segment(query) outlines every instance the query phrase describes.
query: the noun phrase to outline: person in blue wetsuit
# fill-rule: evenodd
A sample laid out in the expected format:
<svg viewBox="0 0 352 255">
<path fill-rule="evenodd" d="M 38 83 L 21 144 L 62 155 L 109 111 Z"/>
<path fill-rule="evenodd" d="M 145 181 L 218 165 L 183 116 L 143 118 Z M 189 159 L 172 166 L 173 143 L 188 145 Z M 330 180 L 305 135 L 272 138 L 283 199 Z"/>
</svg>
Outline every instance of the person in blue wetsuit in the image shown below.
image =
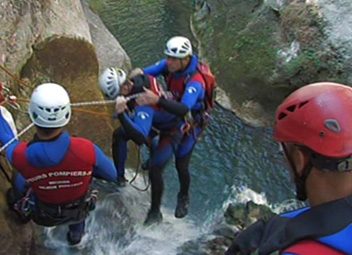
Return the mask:
<svg viewBox="0 0 352 255">
<path fill-rule="evenodd" d="M 326 82 L 321 82 L 302 87 L 287 97 L 277 109 L 274 130 L 274 137 L 281 145 L 285 156 L 289 164 L 291 173 L 296 187 L 297 199 L 304 201 L 308 200 L 310 206 L 276 216 L 266 220 L 261 219 L 238 234 L 224 255 L 247 254 L 255 253 L 261 255 L 277 253 L 287 255 L 301 255 L 316 254 L 333 255 L 352 254 L 352 130 L 352 88 L 341 84 Z"/>
<path fill-rule="evenodd" d="M 112 99 L 116 97 L 116 114 L 122 125 L 114 131 L 113 135 L 112 152 L 116 168 L 121 172 L 121 178 L 125 179 L 123 175 L 127 156 L 127 141 L 132 139 L 137 145 L 147 144 L 151 149 L 151 157 L 148 162 L 149 168 L 153 170 L 153 165 L 160 167 L 160 171 L 156 172 L 149 171 L 150 178 L 151 182 L 152 194 L 161 189 L 163 184 L 162 177 L 162 170 L 170 159 L 178 147 L 184 134 L 185 123 L 182 118 L 167 112 L 156 105 L 151 104 L 141 106 L 137 104 L 136 100 L 127 100 L 128 96 L 144 93 L 144 89 L 149 89 L 153 94 L 160 95 L 164 92 L 154 77 L 147 75 L 136 75 L 128 81 L 122 69 L 107 68 L 100 77 L 100 85 L 105 95 Z M 160 211 L 160 199 L 156 208 L 154 199 L 152 201 L 152 206 L 144 223 L 148 225 L 162 221 L 162 215 Z"/>
<path fill-rule="evenodd" d="M 97 145 L 86 139 L 77 137 L 71 137 L 68 132 L 64 131 L 64 127 L 69 123 L 71 116 L 70 99 L 65 89 L 60 85 L 52 83 L 47 83 L 37 86 L 32 94 L 29 109 L 30 118 L 35 125 L 36 131 L 33 139 L 29 143 L 17 141 L 8 123 L 1 114 L 0 119 L 0 141 L 3 145 L 12 140 L 14 141 L 7 147 L 6 154 L 8 161 L 20 172 L 15 175 L 13 186 L 7 193 L 9 206 L 19 214 L 23 219 L 32 220 L 39 225 L 52 226 L 68 223 L 67 241 L 72 245 L 78 244 L 83 236 L 85 227 L 85 220 L 90 210 L 94 209 L 96 195 L 90 192 L 90 186 L 93 176 L 110 181 L 115 181 L 117 175 L 116 170 L 112 162 Z"/>
<path fill-rule="evenodd" d="M 172 98 L 168 98 L 163 95 L 157 95 L 148 90 L 143 96 L 137 99 L 138 104 L 154 104 L 168 112 L 185 119 L 192 124 L 184 136 L 175 153 L 175 161 L 180 183 L 180 189 L 177 196 L 177 203 L 175 211 L 175 217 L 182 218 L 186 216 L 188 212 L 189 202 L 189 189 L 190 183 L 189 164 L 194 147 L 198 139 L 205 127 L 207 120 L 207 113 L 205 110 L 205 82 L 197 70 L 198 60 L 197 56 L 193 54 L 191 42 L 186 38 L 179 35 L 168 40 L 164 53 L 168 56 L 154 65 L 141 69 L 135 69 L 131 74 L 142 73 L 150 75 L 155 77 L 163 75 L 167 84 L 168 90 L 172 95 Z M 162 168 L 160 162 L 151 162 L 150 173 L 152 182 L 157 183 L 152 191 L 152 205 L 151 210 L 155 212 L 159 210 L 163 187 L 162 181 L 157 178 Z"/>
</svg>

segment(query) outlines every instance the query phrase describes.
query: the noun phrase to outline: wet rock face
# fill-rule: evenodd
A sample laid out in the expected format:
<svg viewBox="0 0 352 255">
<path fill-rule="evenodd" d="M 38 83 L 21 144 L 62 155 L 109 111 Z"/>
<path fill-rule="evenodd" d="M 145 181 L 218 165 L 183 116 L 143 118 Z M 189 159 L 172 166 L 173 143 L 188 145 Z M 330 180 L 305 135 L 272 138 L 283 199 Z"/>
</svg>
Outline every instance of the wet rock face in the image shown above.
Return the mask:
<svg viewBox="0 0 352 255">
<path fill-rule="evenodd" d="M 87 6 L 82 7 L 81 1 L 33 0 L 24 1 L 10 0 L 1 0 L 0 5 L 0 65 L 8 71 L 0 70 L 0 80 L 8 86 L 13 94 L 19 98 L 22 107 L 21 112 L 12 110 L 19 131 L 29 124 L 29 119 L 26 113 L 30 95 L 34 87 L 45 82 L 54 82 L 62 85 L 68 90 L 72 102 L 79 102 L 104 100 L 97 83 L 99 72 L 99 67 L 116 66 L 130 67 L 130 60 L 115 38 L 110 34 L 96 15 L 90 12 Z M 110 108 L 105 106 L 81 108 L 73 108 L 73 116 L 68 127 L 71 134 L 90 138 L 106 151 L 110 152 L 112 129 L 117 123 L 112 123 Z M 8 212 L 4 194 L 10 186 L 5 178 L 0 178 L 0 206 L 2 213 L 0 217 L 1 228 L 0 232 L 2 245 L 1 254 L 31 254 L 35 239 L 32 225 L 19 225 L 12 220 L 12 216 Z M 20 137 L 25 140 L 31 139 L 34 129 Z M 100 50 L 108 47 L 111 51 Z M 7 168 L 10 175 L 12 170 Z M 42 254 L 49 254 L 44 250 Z"/>
<path fill-rule="evenodd" d="M 229 204 L 224 214 L 224 221 L 220 220 L 219 225 L 218 223 L 212 232 L 205 234 L 196 240 L 187 242 L 181 247 L 178 254 L 187 255 L 196 255 L 200 254 L 209 255 L 223 254 L 233 241 L 238 232 L 260 219 L 268 220 L 275 215 L 268 206 L 257 204 L 252 201 L 248 201 L 247 203 Z"/>
<path fill-rule="evenodd" d="M 234 1 L 198 0 L 196 4 L 197 10 L 192 19 L 193 25 L 193 30 L 200 42 L 201 53 L 217 68 L 216 72 L 219 84 L 226 92 L 230 96 L 233 109 L 242 117 L 250 122 L 266 124 L 266 119 L 272 119 L 273 113 L 276 107 L 286 95 L 297 88 L 312 82 L 328 80 L 346 83 L 350 83 L 351 77 L 351 67 L 352 45 L 347 38 L 351 38 L 352 32 L 350 28 L 352 21 L 349 14 L 352 9 L 352 1 L 334 1 L 328 0 L 320 1 L 252 0 Z"/>
</svg>

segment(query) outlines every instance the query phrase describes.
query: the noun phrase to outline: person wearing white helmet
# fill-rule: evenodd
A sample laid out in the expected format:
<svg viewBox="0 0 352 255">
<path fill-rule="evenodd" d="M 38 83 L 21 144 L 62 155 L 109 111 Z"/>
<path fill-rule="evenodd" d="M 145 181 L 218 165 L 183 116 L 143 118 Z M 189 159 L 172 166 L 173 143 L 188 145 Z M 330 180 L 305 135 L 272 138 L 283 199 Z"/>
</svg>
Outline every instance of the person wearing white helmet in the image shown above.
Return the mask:
<svg viewBox="0 0 352 255">
<path fill-rule="evenodd" d="M 127 76 L 126 75 L 125 71 L 119 68 L 116 68 L 110 67 L 105 69 L 102 73 L 99 78 L 99 84 L 102 91 L 107 98 L 111 99 L 115 99 L 120 94 L 120 90 L 123 90 L 124 86 L 122 85 L 125 84 Z"/>
<path fill-rule="evenodd" d="M 7 148 L 7 160 L 20 172 L 15 175 L 13 186 L 7 193 L 9 206 L 25 221 L 32 220 L 39 225 L 48 226 L 54 226 L 68 223 L 67 239 L 70 245 L 79 244 L 84 233 L 85 220 L 90 210 L 94 209 L 95 195 L 90 192 L 90 186 L 93 176 L 110 181 L 115 181 L 117 175 L 116 170 L 112 162 L 97 145 L 86 139 L 77 137 L 72 137 L 64 129 L 69 122 L 72 114 L 69 96 L 63 87 L 54 83 L 44 83 L 35 88 L 30 99 L 29 115 L 36 128 L 36 132 L 32 140 L 28 143 L 17 140 L 4 116 L 0 115 L 0 143 L 7 144 L 10 140 L 14 140 Z"/>
<path fill-rule="evenodd" d="M 154 76 L 164 76 L 169 91 L 174 95 L 172 99 L 166 98 L 162 95 L 158 96 L 147 90 L 143 96 L 137 99 L 138 104 L 155 104 L 165 110 L 182 118 L 191 119 L 193 124 L 191 131 L 185 134 L 175 153 L 175 164 L 179 177 L 180 185 L 175 212 L 175 217 L 182 218 L 186 216 L 188 212 L 189 200 L 189 189 L 190 183 L 189 164 L 193 149 L 198 139 L 205 127 L 206 119 L 205 111 L 206 89 L 206 84 L 204 79 L 198 70 L 199 61 L 197 56 L 193 52 L 191 43 L 188 38 L 181 36 L 176 36 L 168 39 L 164 52 L 166 58 L 159 61 L 155 64 L 142 69 L 135 69 L 133 73 L 142 73 Z M 151 166 L 150 176 L 152 187 L 163 187 L 162 178 L 160 178 L 162 168 L 157 164 Z M 160 210 L 160 203 L 163 190 L 159 188 L 154 192 L 152 191 L 151 215 L 157 215 Z"/>
<path fill-rule="evenodd" d="M 115 166 L 118 170 L 119 174 L 117 184 L 122 187 L 126 185 L 127 180 L 125 177 L 125 164 L 127 156 L 127 143 L 129 139 L 140 145 L 144 144 L 151 145 L 150 140 L 156 135 L 154 130 L 158 130 L 160 139 L 158 140 L 163 142 L 163 151 L 172 152 L 172 147 L 175 147 L 180 140 L 182 133 L 180 128 L 184 123 L 182 119 L 176 116 L 158 108 L 153 105 L 138 106 L 135 100 L 126 100 L 126 96 L 132 96 L 144 92 L 144 89 L 149 89 L 158 96 L 162 93 L 162 89 L 154 77 L 147 75 L 137 75 L 130 79 L 126 79 L 126 73 L 121 69 L 109 67 L 103 71 L 99 78 L 99 84 L 104 95 L 110 99 L 116 99 L 116 117 L 120 120 L 121 126 L 116 129 L 113 133 L 112 142 L 112 153 Z M 164 153 L 154 153 L 153 160 L 163 161 Z M 170 134 L 173 134 L 174 138 L 170 139 Z"/>
</svg>

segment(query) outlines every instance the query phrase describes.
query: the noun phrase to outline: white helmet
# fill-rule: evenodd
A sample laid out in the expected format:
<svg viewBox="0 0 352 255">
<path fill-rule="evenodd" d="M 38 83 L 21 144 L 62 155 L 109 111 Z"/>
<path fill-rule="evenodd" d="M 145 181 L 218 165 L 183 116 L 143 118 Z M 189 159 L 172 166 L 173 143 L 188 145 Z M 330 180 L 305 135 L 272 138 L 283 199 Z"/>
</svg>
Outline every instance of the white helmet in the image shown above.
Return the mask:
<svg viewBox="0 0 352 255">
<path fill-rule="evenodd" d="M 167 41 L 165 51 L 164 49 L 164 53 L 168 56 L 178 58 L 182 58 L 193 55 L 192 54 L 192 46 L 190 40 L 185 37 L 179 36 L 175 36 L 177 37 L 173 37 Z"/>
<path fill-rule="evenodd" d="M 111 99 L 115 99 L 118 95 L 120 91 L 120 87 L 126 80 L 126 74 L 122 69 L 118 68 L 114 68 L 110 67 L 110 68 L 105 69 L 99 78 L 99 82 L 101 89 L 106 96 Z"/>
<path fill-rule="evenodd" d="M 70 100 L 68 94 L 65 89 L 61 86 L 57 84 L 53 83 L 44 83 L 35 88 L 32 94 L 29 107 L 29 114 L 31 119 L 34 124 L 40 127 L 49 128 L 56 128 L 65 126 L 69 122 L 71 115 L 71 111 Z"/>
</svg>

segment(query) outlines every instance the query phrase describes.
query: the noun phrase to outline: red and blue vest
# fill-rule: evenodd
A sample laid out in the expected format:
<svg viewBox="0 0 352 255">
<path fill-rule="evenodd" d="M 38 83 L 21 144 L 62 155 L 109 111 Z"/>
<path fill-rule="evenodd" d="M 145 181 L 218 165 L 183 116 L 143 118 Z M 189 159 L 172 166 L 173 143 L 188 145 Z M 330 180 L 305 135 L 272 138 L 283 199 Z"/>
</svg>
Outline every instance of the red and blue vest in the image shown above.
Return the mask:
<svg viewBox="0 0 352 255">
<path fill-rule="evenodd" d="M 314 239 L 309 239 L 305 238 L 301 241 L 295 243 L 284 249 L 281 254 L 308 255 L 322 254 L 323 255 L 335 255 L 352 254 L 352 224 L 349 224 L 335 233 L 318 238 Z M 340 214 L 336 212 L 339 211 L 339 207 L 336 206 L 334 212 L 328 211 L 326 215 L 331 215 L 331 218 L 324 218 L 317 214 L 316 217 L 322 221 L 330 220 L 332 225 L 338 224 L 337 222 L 335 212 L 340 217 L 345 217 L 343 216 L 345 212 Z M 296 218 L 302 213 L 309 210 L 309 208 L 302 208 L 295 211 L 285 214 L 285 217 L 290 218 Z M 351 211 L 351 209 L 348 210 Z"/>
<path fill-rule="evenodd" d="M 195 72 L 197 73 L 190 75 L 192 76 L 181 76 L 176 78 L 175 75 L 171 74 L 166 74 L 166 80 L 168 87 L 169 91 L 173 94 L 175 100 L 180 101 L 184 93 L 185 89 L 185 85 L 187 82 L 194 81 L 201 83 L 203 88 L 205 89 L 205 82 L 201 74 L 197 71 Z"/>
<path fill-rule="evenodd" d="M 96 162 L 96 157 L 93 143 L 83 138 L 72 138 L 71 136 L 69 148 L 62 162 L 58 165 L 46 168 L 38 168 L 31 166 L 27 158 L 27 143 L 20 143 L 16 148 L 13 155 L 13 165 L 25 178 L 27 182 L 32 188 L 34 193 L 39 200 L 45 203 L 52 204 L 64 204 L 79 200 L 85 196 L 88 191 L 92 178 L 93 168 Z"/>
</svg>

